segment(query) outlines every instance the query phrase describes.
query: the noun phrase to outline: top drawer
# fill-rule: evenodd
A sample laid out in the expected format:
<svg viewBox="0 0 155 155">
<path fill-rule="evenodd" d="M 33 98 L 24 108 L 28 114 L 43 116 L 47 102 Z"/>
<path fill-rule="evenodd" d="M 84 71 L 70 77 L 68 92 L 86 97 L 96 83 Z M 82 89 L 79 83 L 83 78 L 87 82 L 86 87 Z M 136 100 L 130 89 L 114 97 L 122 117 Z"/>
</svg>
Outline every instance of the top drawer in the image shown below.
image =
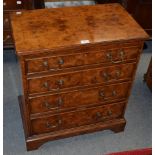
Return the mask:
<svg viewBox="0 0 155 155">
<path fill-rule="evenodd" d="M 4 0 L 3 2 L 3 6 L 4 10 L 15 10 L 24 9 L 24 0 Z"/>
<path fill-rule="evenodd" d="M 118 49 L 99 51 L 95 51 L 80 53 L 69 54 L 58 56 L 49 57 L 45 57 L 34 59 L 27 59 L 26 62 L 27 73 L 30 74 L 39 72 L 54 71 L 66 68 L 69 68 L 81 66 L 93 64 L 106 63 L 113 64 L 122 63 L 131 60 L 135 60 L 137 57 L 139 53 L 139 47 L 135 46 L 134 47 Z"/>
</svg>

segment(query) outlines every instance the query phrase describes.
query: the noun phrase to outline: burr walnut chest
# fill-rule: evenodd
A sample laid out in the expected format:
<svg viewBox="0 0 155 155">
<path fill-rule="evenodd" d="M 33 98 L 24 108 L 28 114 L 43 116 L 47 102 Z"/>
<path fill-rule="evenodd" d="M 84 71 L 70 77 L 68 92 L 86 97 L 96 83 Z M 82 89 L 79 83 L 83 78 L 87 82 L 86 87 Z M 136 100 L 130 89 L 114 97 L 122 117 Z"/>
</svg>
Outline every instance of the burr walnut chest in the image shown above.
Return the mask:
<svg viewBox="0 0 155 155">
<path fill-rule="evenodd" d="M 148 35 L 144 31 L 125 10 L 120 4 L 107 4 L 103 5 L 87 6 L 34 10 L 22 12 L 22 14 L 12 14 L 11 21 L 15 46 L 21 68 L 23 92 L 23 96 L 19 96 L 19 100 L 25 135 L 27 150 L 31 150 L 36 149 L 45 142 L 52 140 L 102 130 L 109 129 L 115 132 L 123 131 L 126 123 L 124 115 L 135 74 L 137 66 L 143 46 L 144 40 L 148 39 Z"/>
</svg>

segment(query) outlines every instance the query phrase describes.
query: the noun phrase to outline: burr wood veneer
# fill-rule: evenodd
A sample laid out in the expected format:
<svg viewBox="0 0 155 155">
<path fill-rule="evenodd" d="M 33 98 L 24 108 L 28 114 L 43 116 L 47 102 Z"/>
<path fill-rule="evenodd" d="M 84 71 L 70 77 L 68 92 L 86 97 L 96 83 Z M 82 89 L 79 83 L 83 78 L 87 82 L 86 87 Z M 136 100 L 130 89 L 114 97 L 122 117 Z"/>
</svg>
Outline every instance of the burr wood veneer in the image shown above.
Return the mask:
<svg viewBox="0 0 155 155">
<path fill-rule="evenodd" d="M 19 100 L 25 133 L 26 146 L 28 150 L 36 149 L 45 142 L 51 140 L 107 129 L 109 129 L 115 132 L 123 131 L 126 123 L 124 115 L 128 99 L 142 48 L 144 40 L 149 37 L 144 31 L 122 7 L 118 4 L 107 4 L 105 5 L 86 6 L 51 9 L 45 9 L 34 11 L 26 11 L 19 15 L 16 14 L 12 15 L 12 28 L 15 45 L 21 68 L 23 89 L 23 95 L 19 97 Z"/>
</svg>

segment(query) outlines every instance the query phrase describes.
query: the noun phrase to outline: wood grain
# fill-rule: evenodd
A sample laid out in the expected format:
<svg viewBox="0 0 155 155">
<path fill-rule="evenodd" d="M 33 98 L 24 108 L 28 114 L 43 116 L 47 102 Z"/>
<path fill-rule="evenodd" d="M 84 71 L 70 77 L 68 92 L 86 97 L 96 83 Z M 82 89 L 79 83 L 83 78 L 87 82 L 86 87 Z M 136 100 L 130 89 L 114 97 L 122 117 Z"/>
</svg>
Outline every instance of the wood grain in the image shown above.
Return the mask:
<svg viewBox="0 0 155 155">
<path fill-rule="evenodd" d="M 26 54 L 30 51 L 36 52 L 37 50 L 50 49 L 48 50 L 69 46 L 74 46 L 76 45 L 81 46 L 82 42 L 85 41 L 92 44 L 101 42 L 105 42 L 125 40 L 128 38 L 128 40 L 133 39 L 141 39 L 143 40 L 149 37 L 145 32 L 132 18 L 125 10 L 121 5 L 117 4 L 104 4 L 106 5 L 84 6 L 77 7 L 57 8 L 43 9 L 36 11 L 25 11 L 20 15 L 16 15 L 16 14 L 12 16 L 12 23 L 14 38 L 16 46 L 16 52 L 19 54 Z"/>
<path fill-rule="evenodd" d="M 92 69 L 73 72 L 69 72 L 56 75 L 49 76 L 43 77 L 38 77 L 30 79 L 28 81 L 29 90 L 28 90 L 30 94 L 34 94 L 42 92 L 42 93 L 45 92 L 60 91 L 64 89 L 67 89 L 76 87 L 76 88 L 89 85 L 94 85 L 99 84 L 112 82 L 116 82 L 119 80 L 129 80 L 133 77 L 132 76 L 134 69 L 135 64 L 130 63 L 130 64 L 119 65 L 108 67 L 104 67 Z M 128 72 L 125 71 L 128 70 Z"/>
<path fill-rule="evenodd" d="M 130 84 L 130 83 L 120 83 L 118 84 L 109 85 L 103 86 L 93 87 L 86 89 L 76 90 L 71 92 L 59 93 L 48 95 L 41 96 L 30 98 L 29 100 L 31 112 L 31 114 L 47 112 L 51 111 L 56 112 L 60 112 L 64 110 L 68 110 L 72 108 L 76 109 L 84 106 L 88 107 L 93 105 L 93 106 L 97 105 L 106 104 L 113 101 L 124 99 L 127 97 Z M 103 96 L 101 96 L 101 93 L 103 93 Z"/>
<path fill-rule="evenodd" d="M 124 130 L 126 122 L 124 116 L 136 71 L 144 41 L 148 36 L 144 31 L 120 5 L 116 4 L 105 5 L 74 7 L 63 8 L 59 9 L 47 9 L 36 11 L 31 11 L 25 12 L 18 16 L 12 15 L 12 22 L 13 36 L 16 47 L 16 52 L 19 57 L 21 69 L 23 90 L 23 97 L 19 97 L 21 112 L 25 133 L 25 138 L 27 150 L 31 150 L 36 149 L 44 143 L 48 141 L 106 129 L 109 129 L 117 133 Z M 87 40 L 91 41 L 86 44 L 79 44 L 79 40 Z"/>
<path fill-rule="evenodd" d="M 85 110 L 71 111 L 66 113 L 62 113 L 58 115 L 51 116 L 45 117 L 40 118 L 31 120 L 32 122 L 32 133 L 34 134 L 38 134 L 51 132 L 55 131 L 62 130 L 70 128 L 73 128 L 86 125 L 92 124 L 100 122 L 106 122 L 112 119 L 114 119 L 118 118 L 122 116 L 122 112 L 124 107 L 124 103 L 119 103 L 117 104 L 113 104 L 91 108 L 83 109 Z"/>
<path fill-rule="evenodd" d="M 116 49 L 107 49 L 109 50 L 102 49 L 104 50 L 101 49 L 98 51 L 95 49 L 91 51 L 91 49 L 89 52 L 83 51 L 83 53 L 79 53 L 75 54 L 76 53 L 56 56 L 36 58 L 27 59 L 26 62 L 27 63 L 26 65 L 28 74 L 38 73 L 39 72 L 54 71 L 62 69 L 75 67 L 88 65 L 93 64 L 98 64 L 102 63 L 107 64 L 112 64 L 111 59 L 110 60 L 108 56 L 110 53 L 113 60 L 113 61 L 117 62 L 122 61 L 124 62 L 135 59 L 139 54 L 139 47 L 135 46 L 131 47 L 125 48 L 122 48 L 120 51 L 120 48 Z M 123 61 L 121 58 L 121 52 L 123 52 Z"/>
</svg>

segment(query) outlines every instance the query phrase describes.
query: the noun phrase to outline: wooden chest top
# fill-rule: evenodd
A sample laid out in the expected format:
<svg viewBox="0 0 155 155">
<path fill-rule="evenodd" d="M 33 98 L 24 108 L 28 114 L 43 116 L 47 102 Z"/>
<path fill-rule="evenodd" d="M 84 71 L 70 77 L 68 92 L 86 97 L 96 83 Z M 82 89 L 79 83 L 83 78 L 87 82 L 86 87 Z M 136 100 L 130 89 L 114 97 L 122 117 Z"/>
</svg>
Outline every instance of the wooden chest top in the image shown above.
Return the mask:
<svg viewBox="0 0 155 155">
<path fill-rule="evenodd" d="M 61 48 L 71 47 L 89 43 L 90 44 L 107 42 L 129 40 L 139 39 L 141 40 L 149 38 L 145 32 L 126 11 L 121 5 L 117 4 L 107 4 L 103 5 L 85 6 L 75 7 L 57 8 L 45 9 L 30 11 L 26 11 L 19 14 L 12 14 L 12 26 L 15 45 L 17 54 L 20 55 L 26 55 L 33 51 L 33 53 L 37 53 L 37 51 L 44 50 L 52 50 L 56 49 Z"/>
</svg>

